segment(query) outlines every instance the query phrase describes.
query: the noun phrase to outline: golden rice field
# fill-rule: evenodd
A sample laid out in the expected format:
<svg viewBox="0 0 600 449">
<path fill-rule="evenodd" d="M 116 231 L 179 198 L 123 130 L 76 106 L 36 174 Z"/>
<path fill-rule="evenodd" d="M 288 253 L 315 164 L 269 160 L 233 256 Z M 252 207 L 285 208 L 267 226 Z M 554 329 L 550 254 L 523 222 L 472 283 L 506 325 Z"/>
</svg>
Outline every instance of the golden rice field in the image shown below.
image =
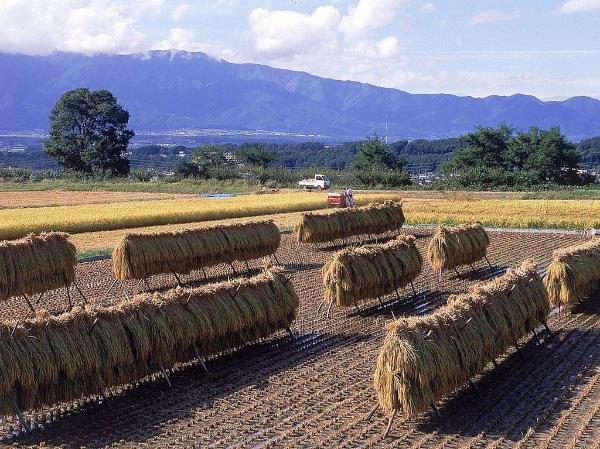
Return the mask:
<svg viewBox="0 0 600 449">
<path fill-rule="evenodd" d="M 38 232 L 51 230 L 68 232 L 75 234 L 85 232 L 102 231 L 170 224 L 192 223 L 216 220 L 313 210 L 326 208 L 325 194 L 316 192 L 292 192 L 263 195 L 241 195 L 236 197 L 221 199 L 199 198 L 127 202 L 107 204 L 85 204 L 70 206 L 27 208 L 17 208 L 0 210 L 0 239 L 12 239 L 21 237 L 31 232 Z M 361 193 L 356 195 L 356 204 L 364 204 L 399 198 L 398 193 Z"/>
<path fill-rule="evenodd" d="M 327 208 L 323 192 L 288 192 L 265 195 L 243 195 L 226 199 L 191 198 L 133 201 L 126 197 L 121 203 L 67 205 L 62 206 L 27 208 L 16 207 L 0 210 L 0 239 L 19 238 L 29 233 L 47 230 L 63 231 L 75 234 L 87 233 L 90 239 L 96 233 L 102 237 L 89 246 L 95 248 L 111 247 L 114 239 L 126 229 L 171 225 L 178 228 L 186 224 L 222 220 L 233 220 L 266 215 L 274 219 L 279 226 L 291 226 L 296 221 L 298 212 Z M 489 227 L 585 229 L 600 228 L 600 200 L 556 200 L 504 198 L 488 198 L 469 195 L 445 197 L 420 191 L 418 195 L 407 195 L 403 201 L 407 224 L 455 224 L 478 221 Z M 361 204 L 399 198 L 399 194 L 395 192 L 362 193 L 356 195 L 357 204 Z"/>
<path fill-rule="evenodd" d="M 600 228 L 600 200 L 542 200 L 492 199 L 469 201 L 462 201 L 437 199 L 432 201 L 416 200 L 406 200 L 403 205 L 408 224 L 433 223 L 456 224 L 478 221 L 489 227 L 533 228 L 580 229 Z"/>
</svg>

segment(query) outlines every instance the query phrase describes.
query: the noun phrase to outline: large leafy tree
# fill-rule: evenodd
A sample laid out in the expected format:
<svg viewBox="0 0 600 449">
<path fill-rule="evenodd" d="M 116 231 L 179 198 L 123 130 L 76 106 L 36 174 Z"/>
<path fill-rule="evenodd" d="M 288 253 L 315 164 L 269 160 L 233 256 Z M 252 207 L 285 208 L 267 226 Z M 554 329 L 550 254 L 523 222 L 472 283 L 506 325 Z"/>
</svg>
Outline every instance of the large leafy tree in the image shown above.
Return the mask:
<svg viewBox="0 0 600 449">
<path fill-rule="evenodd" d="M 496 128 L 480 127 L 474 132 L 463 136 L 465 147 L 460 149 L 455 152 L 451 160 L 446 166 L 447 169 L 458 170 L 458 171 L 475 167 L 498 168 L 506 168 L 505 154 L 513 132 L 507 125 L 502 124 Z"/>
<path fill-rule="evenodd" d="M 352 169 L 360 171 L 374 171 L 397 170 L 402 170 L 404 162 L 398 158 L 387 144 L 379 138 L 375 136 L 367 139 L 360 144 L 358 151 L 354 157 L 351 164 Z"/>
<path fill-rule="evenodd" d="M 559 128 L 555 127 L 548 130 L 538 130 L 534 128 L 530 131 L 529 136 L 537 145 L 532 144 L 532 150 L 522 168 L 530 172 L 536 182 L 549 182 L 567 184 L 576 182 L 578 165 L 582 158 L 575 145 L 567 141 L 564 135 L 562 135 Z"/>
<path fill-rule="evenodd" d="M 115 97 L 107 90 L 90 90 L 86 88 L 78 88 L 63 94 L 50 113 L 50 123 L 49 138 L 44 141 L 44 151 L 66 169 L 89 174 L 97 173 L 121 176 L 129 174 L 129 162 L 124 156 L 130 140 L 134 136 L 134 132 L 128 128 L 129 114 L 117 101 Z"/>
</svg>

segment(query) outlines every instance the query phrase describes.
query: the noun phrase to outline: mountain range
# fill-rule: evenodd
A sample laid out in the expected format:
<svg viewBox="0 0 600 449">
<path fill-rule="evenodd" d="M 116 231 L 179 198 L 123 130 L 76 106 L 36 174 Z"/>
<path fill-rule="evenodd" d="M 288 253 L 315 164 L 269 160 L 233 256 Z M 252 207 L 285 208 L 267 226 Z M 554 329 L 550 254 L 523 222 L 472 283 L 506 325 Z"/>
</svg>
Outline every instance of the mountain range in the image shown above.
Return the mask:
<svg viewBox="0 0 600 449">
<path fill-rule="evenodd" d="M 589 97 L 575 97 L 562 101 L 543 101 L 530 95 L 492 96 L 481 98 L 443 94 L 416 94 L 357 82 L 328 79 L 301 72 L 279 69 L 257 64 L 237 64 L 215 59 L 205 54 L 176 51 L 153 51 L 141 54 L 90 56 L 72 53 L 55 53 L 45 56 L 34 56 L 0 53 L 0 131 L 21 131 L 48 128 L 48 113 L 62 93 L 76 87 L 102 88 L 110 90 L 131 114 L 130 126 L 137 131 L 160 131 L 178 129 L 199 129 L 258 130 L 327 135 L 347 139 L 386 134 L 392 138 L 446 137 L 459 135 L 472 130 L 477 126 L 494 126 L 503 122 L 518 128 L 559 126 L 573 140 L 600 135 L 600 101 Z"/>
</svg>

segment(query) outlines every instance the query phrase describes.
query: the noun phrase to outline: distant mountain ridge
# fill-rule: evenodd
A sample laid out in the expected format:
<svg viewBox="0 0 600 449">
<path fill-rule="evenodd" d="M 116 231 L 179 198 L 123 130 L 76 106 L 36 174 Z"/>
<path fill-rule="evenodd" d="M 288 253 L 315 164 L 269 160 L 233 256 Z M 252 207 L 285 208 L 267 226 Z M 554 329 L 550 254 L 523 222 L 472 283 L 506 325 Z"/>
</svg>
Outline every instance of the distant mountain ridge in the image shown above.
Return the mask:
<svg viewBox="0 0 600 449">
<path fill-rule="evenodd" d="M 70 53 L 57 53 L 47 56 L 31 56 L 0 53 L 0 131 L 16 131 L 47 128 L 49 111 L 63 92 L 76 87 L 103 88 L 110 90 L 131 113 L 130 125 L 136 130 L 154 131 L 185 128 L 207 128 L 279 131 L 297 133 L 312 133 L 350 139 L 385 133 L 386 109 L 389 136 L 395 138 L 442 137 L 459 135 L 472 130 L 478 125 L 493 126 L 503 122 L 518 128 L 559 126 L 573 140 L 600 135 L 600 101 L 589 97 L 575 97 L 562 101 L 543 101 L 529 95 L 491 96 L 483 98 L 463 97 L 445 94 L 411 94 L 397 89 L 383 88 L 357 82 L 334 80 L 258 64 L 234 64 L 199 53 L 154 51 L 142 54 L 89 56 Z"/>
</svg>

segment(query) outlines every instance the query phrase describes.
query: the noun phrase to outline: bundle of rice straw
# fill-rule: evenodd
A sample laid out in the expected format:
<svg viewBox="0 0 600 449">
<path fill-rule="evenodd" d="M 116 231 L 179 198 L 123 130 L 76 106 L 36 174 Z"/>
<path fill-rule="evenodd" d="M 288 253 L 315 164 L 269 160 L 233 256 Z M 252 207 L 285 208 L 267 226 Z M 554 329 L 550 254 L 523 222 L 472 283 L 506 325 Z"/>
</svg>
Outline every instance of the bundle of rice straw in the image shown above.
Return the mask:
<svg viewBox="0 0 600 449">
<path fill-rule="evenodd" d="M 108 387 L 127 384 L 180 362 L 192 361 L 198 354 L 203 357 L 232 349 L 268 336 L 281 329 L 288 328 L 295 319 L 299 301 L 292 284 L 281 271 L 275 269 L 246 280 L 227 282 L 190 289 L 175 288 L 164 293 L 141 294 L 110 307 L 95 307 L 77 308 L 58 316 L 50 316 L 39 313 L 35 318 L 20 322 L 0 322 L 0 414 L 12 414 L 15 395 L 20 408 L 30 410 L 99 393 Z"/>
<path fill-rule="evenodd" d="M 450 270 L 462 265 L 474 263 L 486 257 L 487 249 L 489 245 L 489 238 L 484 228 L 478 223 L 462 225 L 455 227 L 440 226 L 430 241 L 427 252 L 428 259 L 432 267 L 436 272 L 440 273 L 444 270 Z"/>
<path fill-rule="evenodd" d="M 399 230 L 405 221 L 401 202 L 387 201 L 383 203 L 351 208 L 337 209 L 323 213 L 307 213 L 303 214 L 300 221 L 294 228 L 294 234 L 298 242 L 305 243 L 319 243 L 357 235 L 372 234 L 380 234 L 385 232 Z"/>
<path fill-rule="evenodd" d="M 551 301 L 553 305 L 570 304 L 587 296 L 600 286 L 600 238 L 593 238 L 587 242 L 562 249 L 556 250 L 553 255 L 553 259 L 548 268 L 544 281 Z"/>
<path fill-rule="evenodd" d="M 172 272 L 181 273 L 188 273 L 193 270 L 234 261 L 246 261 L 266 256 L 275 253 L 280 243 L 281 238 L 279 230 L 272 220 L 226 225 L 222 225 L 177 231 L 148 234 L 129 233 L 117 244 L 112 255 L 114 276 L 120 280 L 146 278 L 153 275 Z"/>
<path fill-rule="evenodd" d="M 422 258 L 415 244 L 415 236 L 399 236 L 386 244 L 370 245 L 357 248 L 347 248 L 335 254 L 333 258 L 327 262 L 323 268 L 323 279 L 325 291 L 324 301 L 343 307 L 347 307 L 365 300 L 381 297 L 403 288 L 417 278 L 422 268 Z"/>
<path fill-rule="evenodd" d="M 38 235 L 31 234 L 24 238 L 17 240 L 0 242 L 0 300 L 5 300 L 14 296 L 37 294 L 63 287 L 68 287 L 75 280 L 76 252 L 75 246 L 68 241 L 69 234 L 54 232 L 42 233 Z"/>
<path fill-rule="evenodd" d="M 509 270 L 504 276 L 475 287 L 465 294 L 452 296 L 446 304 L 431 315 L 398 319 L 388 326 L 388 334 L 379 353 L 374 376 L 374 385 L 381 407 L 387 411 L 402 411 L 405 417 L 411 417 L 426 410 L 434 403 L 462 385 L 518 340 L 536 327 L 540 323 L 545 323 L 549 310 L 548 298 L 543 283 L 532 262 L 528 261 L 518 268 Z"/>
</svg>

